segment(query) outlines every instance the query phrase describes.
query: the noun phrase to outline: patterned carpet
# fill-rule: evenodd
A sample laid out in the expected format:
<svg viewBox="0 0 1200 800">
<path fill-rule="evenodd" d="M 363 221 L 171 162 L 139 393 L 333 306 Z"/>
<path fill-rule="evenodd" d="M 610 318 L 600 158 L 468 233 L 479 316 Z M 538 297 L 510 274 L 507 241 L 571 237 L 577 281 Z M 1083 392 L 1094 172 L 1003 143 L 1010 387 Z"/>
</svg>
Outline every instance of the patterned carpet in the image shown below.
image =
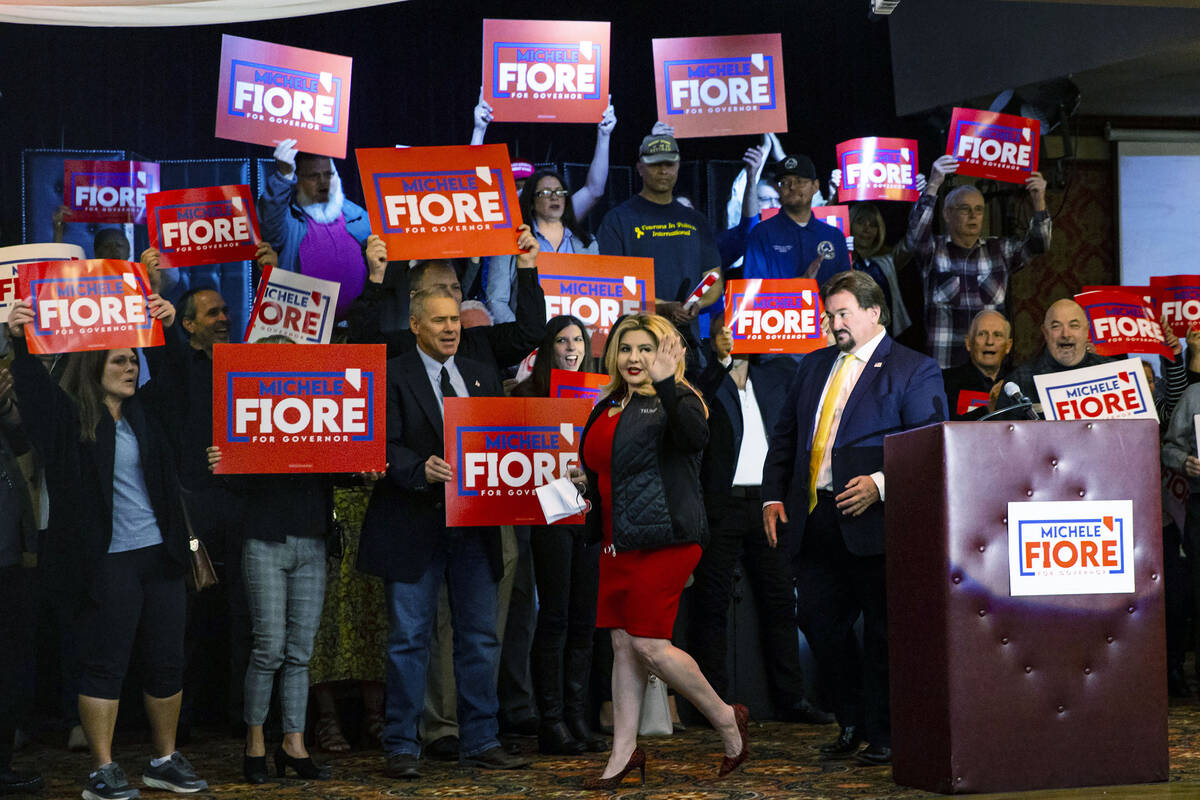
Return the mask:
<svg viewBox="0 0 1200 800">
<path fill-rule="evenodd" d="M 769 723 L 751 726 L 752 759 L 737 773 L 722 781 L 714 780 L 721 750 L 715 733 L 695 727 L 671 737 L 643 740 L 648 757 L 646 786 L 638 787 L 636 773 L 627 779 L 620 792 L 608 796 L 639 800 L 772 800 L 783 797 L 801 800 L 837 800 L 841 798 L 921 798 L 938 796 L 894 785 L 889 768 L 858 767 L 852 762 L 821 761 L 815 747 L 836 735 L 836 728 Z M 507 772 L 463 769 L 454 764 L 423 761 L 424 778 L 407 783 L 383 777 L 383 759 L 375 752 L 355 752 L 328 760 L 335 778 L 327 782 L 275 781 L 254 789 L 240 782 L 241 743 L 209 733 L 198 736 L 185 752 L 213 789 L 195 797 L 343 800 L 366 798 L 580 798 L 605 795 L 580 789 L 581 778 L 600 771 L 604 755 L 574 758 L 537 757 L 533 739 L 516 740 L 535 758 L 531 769 Z M 1170 784 L 1161 785 L 1163 797 L 1200 797 L 1200 705 L 1194 702 L 1172 705 L 1169 720 L 1171 760 Z M 45 747 L 32 747 L 18 754 L 17 767 L 36 764 L 48 778 L 44 798 L 76 798 L 88 756 Z M 127 735 L 118 739 L 116 754 L 136 786 L 147 747 Z M 1101 790 L 1095 789 L 1059 796 L 1100 797 Z M 143 798 L 168 797 L 164 792 L 144 791 Z"/>
</svg>

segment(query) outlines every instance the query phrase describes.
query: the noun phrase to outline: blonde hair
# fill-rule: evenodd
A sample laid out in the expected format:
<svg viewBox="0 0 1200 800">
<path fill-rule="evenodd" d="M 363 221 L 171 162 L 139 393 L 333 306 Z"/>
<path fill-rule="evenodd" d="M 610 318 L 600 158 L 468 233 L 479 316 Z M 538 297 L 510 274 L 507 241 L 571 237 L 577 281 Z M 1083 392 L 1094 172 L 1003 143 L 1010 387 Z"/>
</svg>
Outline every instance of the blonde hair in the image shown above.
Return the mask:
<svg viewBox="0 0 1200 800">
<path fill-rule="evenodd" d="M 621 374 L 617 364 L 621 341 L 625 334 L 632 331 L 642 331 L 648 334 L 656 347 L 667 337 L 680 335 L 672 323 L 662 316 L 651 314 L 637 314 L 624 317 L 610 333 L 609 338 L 610 346 L 605 350 L 604 365 L 610 379 L 604 390 L 601 400 L 615 395 L 620 396 L 628 392 L 630 388 Z M 691 391 L 704 403 L 700 394 L 684 377 L 686 358 L 682 356 L 676 366 L 674 378 L 676 383 L 684 386 Z M 656 394 L 652 383 L 648 382 L 633 390 L 637 393 L 648 395 Z M 705 414 L 707 417 L 707 408 L 705 404 Z"/>
</svg>

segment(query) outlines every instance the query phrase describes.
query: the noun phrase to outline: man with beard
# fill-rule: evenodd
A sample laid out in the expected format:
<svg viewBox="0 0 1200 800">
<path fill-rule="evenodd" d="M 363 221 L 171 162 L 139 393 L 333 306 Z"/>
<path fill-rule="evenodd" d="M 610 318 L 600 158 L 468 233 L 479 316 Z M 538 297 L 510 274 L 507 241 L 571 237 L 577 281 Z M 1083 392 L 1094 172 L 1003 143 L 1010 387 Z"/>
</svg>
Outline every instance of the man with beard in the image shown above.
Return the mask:
<svg viewBox="0 0 1200 800">
<path fill-rule="evenodd" d="M 812 204 L 819 191 L 819 182 L 813 162 L 805 155 L 790 155 L 777 164 L 775 170 L 781 212 L 755 226 L 748 235 L 744 265 L 744 277 L 770 279 L 813 278 L 822 283 L 833 275 L 851 268 L 844 235 L 835 228 L 813 217 Z"/>
<path fill-rule="evenodd" d="M 1034 376 L 1054 373 L 1106 363 L 1114 359 L 1095 354 L 1087 349 L 1090 327 L 1083 308 L 1073 300 L 1064 298 L 1055 302 L 1047 309 L 1042 327 L 1045 344 L 1045 350 L 1035 358 L 1020 365 L 1013 370 L 1007 379 L 1016 383 L 1027 397 L 1035 399 L 1038 397 Z M 1002 397 L 999 402 L 1000 408 L 1012 404 Z"/>
<path fill-rule="evenodd" d="M 258 202 L 262 237 L 273 245 L 279 255 L 279 268 L 338 283 L 340 287 L 336 311 L 337 320 L 343 319 L 354 300 L 361 294 L 367 275 L 364 247 L 371 232 L 367 211 L 344 197 L 340 178 L 330 157 L 296 152 L 296 139 L 284 139 L 274 151 L 276 171 L 267 176 L 266 187 Z"/>
<path fill-rule="evenodd" d="M 889 765 L 891 753 L 885 566 L 883 443 L 886 435 L 946 420 L 946 406 L 940 373 L 934 360 L 897 344 L 885 331 L 890 315 L 881 289 L 865 271 L 847 271 L 831 277 L 820 290 L 836 345 L 808 354 L 801 363 L 771 437 L 763 469 L 761 490 L 763 522 L 770 546 L 782 541 L 790 558 L 797 589 L 798 620 L 829 687 L 840 732 L 837 739 L 818 748 L 826 758 L 856 758 L 869 765 Z M 861 647 L 853 629 L 860 613 L 864 620 Z"/>
</svg>

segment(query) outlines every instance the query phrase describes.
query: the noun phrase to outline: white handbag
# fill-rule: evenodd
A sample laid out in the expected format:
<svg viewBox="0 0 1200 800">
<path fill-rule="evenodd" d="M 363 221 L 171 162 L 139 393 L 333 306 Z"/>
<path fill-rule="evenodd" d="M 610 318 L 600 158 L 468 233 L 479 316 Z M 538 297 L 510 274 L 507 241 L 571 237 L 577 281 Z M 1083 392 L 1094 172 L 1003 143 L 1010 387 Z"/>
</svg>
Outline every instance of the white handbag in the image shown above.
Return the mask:
<svg viewBox="0 0 1200 800">
<path fill-rule="evenodd" d="M 668 736 L 673 734 L 673 728 L 668 699 L 668 686 L 662 679 L 650 672 L 647 678 L 641 706 L 639 721 L 639 736 Z"/>
</svg>

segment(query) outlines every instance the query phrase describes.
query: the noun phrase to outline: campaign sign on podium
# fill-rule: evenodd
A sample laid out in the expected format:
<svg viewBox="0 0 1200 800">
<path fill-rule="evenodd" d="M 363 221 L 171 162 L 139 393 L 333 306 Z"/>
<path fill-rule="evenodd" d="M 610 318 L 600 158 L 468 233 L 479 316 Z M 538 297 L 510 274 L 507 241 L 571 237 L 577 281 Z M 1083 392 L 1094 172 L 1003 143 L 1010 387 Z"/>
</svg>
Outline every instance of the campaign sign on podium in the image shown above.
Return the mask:
<svg viewBox="0 0 1200 800">
<path fill-rule="evenodd" d="M 1034 380 L 1044 415 L 1047 420 L 1080 420 L 1146 418 L 1159 420 L 1140 357 L 1126 359 L 1067 371 L 1034 376 Z"/>
</svg>

